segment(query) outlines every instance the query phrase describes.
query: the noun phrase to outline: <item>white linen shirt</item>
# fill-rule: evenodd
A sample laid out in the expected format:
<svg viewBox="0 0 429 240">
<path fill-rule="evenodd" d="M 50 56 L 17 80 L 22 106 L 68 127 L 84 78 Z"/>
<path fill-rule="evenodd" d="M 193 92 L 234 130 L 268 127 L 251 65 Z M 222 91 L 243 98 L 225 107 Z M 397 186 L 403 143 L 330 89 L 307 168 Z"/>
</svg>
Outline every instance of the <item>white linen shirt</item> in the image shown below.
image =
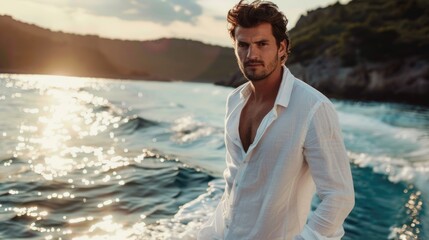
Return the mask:
<svg viewBox="0 0 429 240">
<path fill-rule="evenodd" d="M 337 116 L 332 103 L 322 94 L 310 86 L 293 76 L 287 68 L 283 66 L 283 76 L 273 109 L 262 119 L 253 142 L 245 153 L 239 135 L 239 123 L 241 112 L 251 93 L 249 82 L 232 91 L 228 98 L 225 125 L 226 161 L 227 167 L 224 173 L 226 185 L 224 194 L 214 214 L 199 232 L 198 239 L 205 240 L 214 239 L 239 240 L 340 239 L 344 234 L 342 224 L 354 205 L 354 192 L 349 162 L 343 142 Z M 321 202 L 309 217 L 311 201 L 315 188 Z"/>
</svg>

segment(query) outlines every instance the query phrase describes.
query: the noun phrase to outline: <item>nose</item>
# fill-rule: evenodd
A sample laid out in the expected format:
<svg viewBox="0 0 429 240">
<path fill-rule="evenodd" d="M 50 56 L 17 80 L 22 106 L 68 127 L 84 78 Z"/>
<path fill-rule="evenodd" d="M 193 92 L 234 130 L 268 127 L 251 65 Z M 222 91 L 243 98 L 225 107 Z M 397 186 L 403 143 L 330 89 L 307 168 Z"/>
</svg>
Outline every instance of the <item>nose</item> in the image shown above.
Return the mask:
<svg viewBox="0 0 429 240">
<path fill-rule="evenodd" d="M 257 59 L 257 47 L 255 45 L 251 44 L 248 48 L 247 50 L 247 54 L 246 58 L 250 60 L 254 60 Z"/>
</svg>

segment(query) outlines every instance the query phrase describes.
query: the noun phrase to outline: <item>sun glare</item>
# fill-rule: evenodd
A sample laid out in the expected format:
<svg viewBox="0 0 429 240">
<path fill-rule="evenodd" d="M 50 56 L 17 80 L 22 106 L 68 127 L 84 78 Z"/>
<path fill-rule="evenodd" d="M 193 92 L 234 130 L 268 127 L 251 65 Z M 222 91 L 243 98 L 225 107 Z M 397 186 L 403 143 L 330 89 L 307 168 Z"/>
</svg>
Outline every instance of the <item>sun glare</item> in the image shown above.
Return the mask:
<svg viewBox="0 0 429 240">
<path fill-rule="evenodd" d="M 85 86 L 89 81 L 94 80 L 90 78 L 74 77 L 70 76 L 54 75 L 19 75 L 20 80 L 26 81 L 32 84 L 36 85 L 40 88 L 50 88 L 73 89 L 78 89 Z"/>
</svg>

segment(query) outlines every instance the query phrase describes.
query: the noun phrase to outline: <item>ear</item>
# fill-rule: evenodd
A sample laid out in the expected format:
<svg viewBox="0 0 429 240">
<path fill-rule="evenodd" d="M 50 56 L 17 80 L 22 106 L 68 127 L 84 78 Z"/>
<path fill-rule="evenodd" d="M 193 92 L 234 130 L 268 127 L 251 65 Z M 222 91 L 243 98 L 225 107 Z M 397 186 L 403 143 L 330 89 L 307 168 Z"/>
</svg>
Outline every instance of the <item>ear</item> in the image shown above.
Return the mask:
<svg viewBox="0 0 429 240">
<path fill-rule="evenodd" d="M 278 50 L 278 56 L 282 57 L 281 58 L 282 63 L 283 65 L 286 61 L 288 57 L 287 48 L 287 44 L 286 40 L 284 40 L 280 42 Z"/>
</svg>

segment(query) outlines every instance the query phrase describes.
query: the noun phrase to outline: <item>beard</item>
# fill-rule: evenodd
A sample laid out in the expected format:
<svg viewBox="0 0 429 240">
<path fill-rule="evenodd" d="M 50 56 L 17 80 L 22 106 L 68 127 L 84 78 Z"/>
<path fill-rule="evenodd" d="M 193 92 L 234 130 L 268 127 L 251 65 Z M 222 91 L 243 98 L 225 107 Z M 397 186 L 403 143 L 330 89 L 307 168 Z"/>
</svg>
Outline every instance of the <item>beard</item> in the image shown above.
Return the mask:
<svg viewBox="0 0 429 240">
<path fill-rule="evenodd" d="M 271 75 L 274 72 L 279 61 L 278 56 L 275 56 L 273 60 L 266 64 L 262 61 L 254 60 L 248 60 L 243 63 L 239 61 L 238 59 L 241 72 L 242 72 L 246 79 L 250 81 L 259 81 L 265 79 Z"/>
</svg>

